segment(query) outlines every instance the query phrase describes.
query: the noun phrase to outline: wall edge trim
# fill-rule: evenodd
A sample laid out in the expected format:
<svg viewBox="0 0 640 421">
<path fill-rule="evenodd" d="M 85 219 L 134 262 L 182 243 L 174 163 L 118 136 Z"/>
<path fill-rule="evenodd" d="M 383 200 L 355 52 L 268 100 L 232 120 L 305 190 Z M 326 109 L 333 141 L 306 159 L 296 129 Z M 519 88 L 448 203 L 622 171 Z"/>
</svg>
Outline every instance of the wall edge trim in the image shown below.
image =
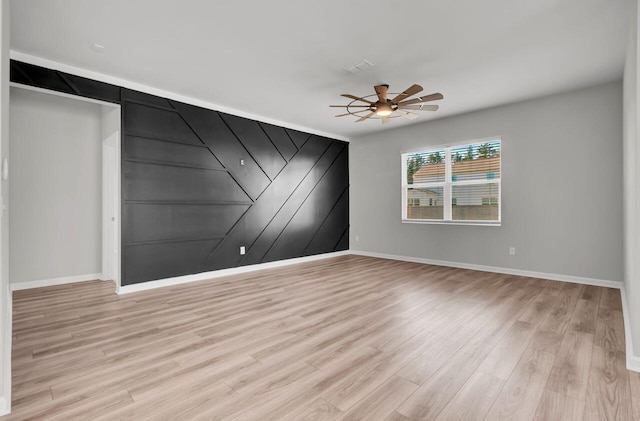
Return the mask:
<svg viewBox="0 0 640 421">
<path fill-rule="evenodd" d="M 10 414 L 10 409 L 8 405 L 7 404 L 7 400 L 4 396 L 0 396 L 0 416 L 6 415 Z"/>
<path fill-rule="evenodd" d="M 48 59 L 13 50 L 9 53 L 11 59 L 59 71 L 134 90 L 213 110 L 266 123 L 321 136 L 349 142 L 349 138 L 344 136 L 325 132 L 275 119 L 242 111 L 237 109 L 206 101 L 169 91 L 153 87 L 121 78 Z"/>
<path fill-rule="evenodd" d="M 623 284 L 620 290 L 622 303 L 623 318 L 625 333 L 625 343 L 626 347 L 625 351 L 626 357 L 626 366 L 628 370 L 640 372 L 640 357 L 634 353 L 629 311 L 626 289 L 625 285 Z"/>
<path fill-rule="evenodd" d="M 187 283 L 201 281 L 262 270 L 292 265 L 346 255 L 350 254 L 349 250 L 332 252 L 302 257 L 244 266 L 199 273 L 156 280 L 118 287 L 116 291 L 120 295 L 148 290 Z"/>
<path fill-rule="evenodd" d="M 11 291 L 30 289 L 44 287 L 60 285 L 81 282 L 98 280 L 102 280 L 102 273 L 90 273 L 92 274 L 87 274 L 64 277 L 55 278 L 31 281 L 26 282 L 10 283 L 10 287 Z"/>
</svg>

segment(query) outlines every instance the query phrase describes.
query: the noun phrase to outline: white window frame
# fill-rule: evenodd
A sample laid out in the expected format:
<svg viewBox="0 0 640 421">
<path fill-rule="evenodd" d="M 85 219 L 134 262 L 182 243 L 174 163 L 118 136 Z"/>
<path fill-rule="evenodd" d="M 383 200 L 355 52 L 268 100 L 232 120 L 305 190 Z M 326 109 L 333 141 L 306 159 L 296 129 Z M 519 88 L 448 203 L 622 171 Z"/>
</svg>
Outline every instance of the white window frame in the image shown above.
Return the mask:
<svg viewBox="0 0 640 421">
<path fill-rule="evenodd" d="M 498 136 L 469 140 L 445 144 L 446 145 L 430 145 L 417 149 L 406 151 L 401 154 L 401 187 L 402 195 L 401 211 L 402 223 L 425 224 L 462 225 L 487 226 L 501 226 L 502 200 L 502 190 L 501 192 L 503 171 L 502 167 L 503 145 L 502 138 Z M 492 141 L 496 141 L 500 142 L 500 177 L 496 179 L 452 181 L 451 156 L 451 149 L 460 146 L 486 143 Z M 498 218 L 496 221 L 479 220 L 452 220 L 452 187 L 462 185 L 478 185 L 481 184 L 498 184 Z M 445 182 L 440 182 L 418 183 L 408 184 L 407 175 L 407 158 L 410 155 L 440 149 L 445 149 Z M 442 187 L 444 204 L 443 213 L 443 219 L 407 219 L 407 213 L 408 202 L 407 193 L 409 188 L 433 188 L 436 187 Z"/>
</svg>

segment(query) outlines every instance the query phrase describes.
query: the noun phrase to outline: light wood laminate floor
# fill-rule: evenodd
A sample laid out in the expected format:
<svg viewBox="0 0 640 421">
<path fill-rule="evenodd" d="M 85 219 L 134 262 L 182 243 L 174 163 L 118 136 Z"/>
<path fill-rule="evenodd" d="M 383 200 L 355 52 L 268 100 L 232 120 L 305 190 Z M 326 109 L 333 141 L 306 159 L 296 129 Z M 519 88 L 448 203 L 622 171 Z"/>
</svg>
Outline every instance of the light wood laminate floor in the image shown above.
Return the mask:
<svg viewBox="0 0 640 421">
<path fill-rule="evenodd" d="M 619 291 L 607 288 L 355 256 L 343 256 L 304 264 L 119 296 L 112 283 L 96 281 L 14 292 L 13 301 L 13 413 L 2 420 L 49 419 L 117 420 L 121 419 L 298 420 L 362 419 L 367 420 L 631 420 L 640 416 L 640 375 L 625 370 L 625 340 Z"/>
</svg>

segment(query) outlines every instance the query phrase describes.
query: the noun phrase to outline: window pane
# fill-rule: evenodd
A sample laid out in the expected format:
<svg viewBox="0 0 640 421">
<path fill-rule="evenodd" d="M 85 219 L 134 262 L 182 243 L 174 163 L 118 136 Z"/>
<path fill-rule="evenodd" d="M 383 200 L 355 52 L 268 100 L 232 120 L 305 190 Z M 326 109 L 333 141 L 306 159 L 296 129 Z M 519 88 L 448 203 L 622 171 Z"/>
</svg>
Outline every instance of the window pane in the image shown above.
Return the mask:
<svg viewBox="0 0 640 421">
<path fill-rule="evenodd" d="M 497 221 L 499 216 L 498 214 L 499 204 L 499 185 L 496 183 L 472 185 L 456 185 L 452 186 L 452 219 L 455 220 L 486 220 Z"/>
<path fill-rule="evenodd" d="M 451 163 L 452 178 L 452 182 L 467 180 L 491 180 L 500 178 L 500 141 L 491 141 L 487 142 L 456 147 L 452 148 L 451 153 L 452 165 Z"/>
<path fill-rule="evenodd" d="M 436 149 L 438 150 L 427 151 L 418 153 L 408 154 L 406 163 L 407 173 L 407 184 L 434 182 L 445 182 L 445 149 Z"/>
<path fill-rule="evenodd" d="M 416 220 L 425 219 L 443 220 L 443 216 L 444 204 L 443 187 L 434 187 L 429 189 L 411 188 L 407 188 L 407 219 L 412 219 Z"/>
</svg>

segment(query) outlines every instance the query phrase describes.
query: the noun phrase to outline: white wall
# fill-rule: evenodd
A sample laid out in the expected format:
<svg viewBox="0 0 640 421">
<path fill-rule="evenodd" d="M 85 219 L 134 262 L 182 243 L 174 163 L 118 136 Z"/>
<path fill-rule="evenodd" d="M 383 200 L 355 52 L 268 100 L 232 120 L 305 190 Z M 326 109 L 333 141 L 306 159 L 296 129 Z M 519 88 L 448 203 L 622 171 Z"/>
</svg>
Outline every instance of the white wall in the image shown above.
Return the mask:
<svg viewBox="0 0 640 421">
<path fill-rule="evenodd" d="M 640 308 L 636 303 L 640 303 L 640 277 L 638 271 L 640 264 L 640 252 L 638 239 L 640 234 L 638 221 L 640 206 L 640 183 L 638 179 L 638 165 L 640 158 L 638 144 L 638 126 L 639 122 L 637 105 L 638 97 L 638 5 L 637 0 L 632 0 L 632 12 L 630 16 L 630 29 L 623 82 L 624 88 L 624 131 L 623 149 L 624 154 L 624 277 L 627 303 L 626 307 L 629 313 L 627 331 L 631 333 L 632 341 L 627 341 L 627 356 L 628 366 L 640 371 Z"/>
<path fill-rule="evenodd" d="M 102 143 L 102 177 L 103 181 L 102 196 L 102 279 L 115 281 L 119 287 L 119 255 L 117 251 L 119 247 L 120 229 L 119 221 L 120 217 L 119 198 L 120 189 L 118 188 L 120 176 L 119 155 L 119 133 L 121 125 L 120 118 L 121 108 L 117 107 L 104 105 L 102 109 L 102 129 L 101 133 Z"/>
<path fill-rule="evenodd" d="M 623 276 L 622 189 L 622 87 L 620 81 L 609 84 L 381 132 L 352 139 L 350 145 L 350 187 L 351 249 L 370 252 L 468 264 L 622 282 Z M 502 136 L 502 227 L 401 224 L 400 152 L 426 146 L 490 137 Z M 509 246 L 516 247 L 516 256 L 509 256 Z"/>
<path fill-rule="evenodd" d="M 12 336 L 11 295 L 9 287 L 8 264 L 8 241 L 9 237 L 8 222 L 8 215 L 4 213 L 0 227 L 0 368 L 0 415 L 10 410 L 11 396 L 11 340 Z M 9 25 L 9 0 L 1 0 L 0 5 L 0 162 L 8 155 L 9 137 L 9 54 L 10 50 L 9 41 L 10 30 Z M 0 195 L 7 199 L 8 195 L 8 183 L 3 180 L 0 184 Z"/>
<path fill-rule="evenodd" d="M 108 138 L 112 135 L 120 130 L 121 123 L 120 116 L 121 109 L 119 107 L 108 105 L 102 105 L 101 108 L 101 138 L 104 140 Z"/>
<path fill-rule="evenodd" d="M 10 280 L 12 284 L 33 281 L 100 273 L 102 269 L 102 220 L 102 110 L 101 105 L 12 87 L 10 104 L 11 116 L 10 140 L 12 173 L 10 179 L 11 200 L 9 206 L 11 216 L 10 233 Z"/>
</svg>

